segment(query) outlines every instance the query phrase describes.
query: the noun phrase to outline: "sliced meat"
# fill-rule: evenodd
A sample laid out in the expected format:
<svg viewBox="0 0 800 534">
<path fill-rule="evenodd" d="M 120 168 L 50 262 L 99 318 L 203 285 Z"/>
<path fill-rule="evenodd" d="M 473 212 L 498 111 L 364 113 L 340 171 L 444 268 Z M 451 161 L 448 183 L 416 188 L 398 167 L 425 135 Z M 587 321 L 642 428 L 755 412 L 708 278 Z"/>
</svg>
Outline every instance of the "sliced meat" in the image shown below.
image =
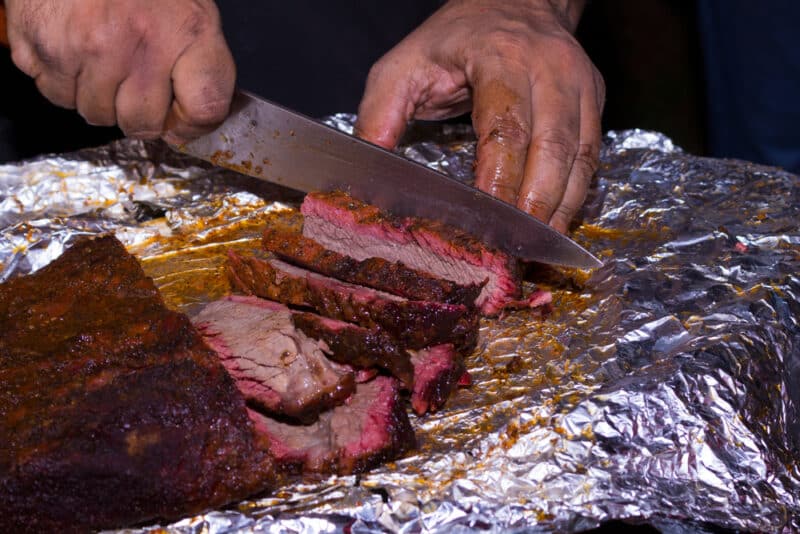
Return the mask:
<svg viewBox="0 0 800 534">
<path fill-rule="evenodd" d="M 377 367 L 384 368 L 410 388 L 413 383 L 414 371 L 408 351 L 399 347 L 393 338 L 380 331 L 367 329 L 353 324 L 305 312 L 295 312 L 292 316 L 295 326 L 308 336 L 325 342 L 330 350 L 330 359 L 356 367 L 367 369 Z"/>
<path fill-rule="evenodd" d="M 410 268 L 402 263 L 375 257 L 367 258 L 360 261 L 348 256 L 325 248 L 315 241 L 297 232 L 276 227 L 271 227 L 264 231 L 262 242 L 266 249 L 289 262 L 342 281 L 369 287 L 411 299 L 473 305 L 485 284 L 475 283 L 463 285 Z"/>
<path fill-rule="evenodd" d="M 320 415 L 318 421 L 310 425 L 296 425 L 283 423 L 251 411 L 251 416 L 256 423 L 257 430 L 269 438 L 271 452 L 278 462 L 304 471 L 327 472 L 346 474 L 365 470 L 383 461 L 394 459 L 415 446 L 415 438 L 400 393 L 398 382 L 393 378 L 380 376 L 369 382 L 358 385 L 356 392 L 346 403 Z"/>
<path fill-rule="evenodd" d="M 249 403 L 271 413 L 301 420 L 314 420 L 319 412 L 344 401 L 355 390 L 355 379 L 351 368 L 330 361 L 323 351 L 327 348 L 317 340 L 308 337 L 294 327 L 289 309 L 282 305 L 253 297 L 238 297 L 234 296 L 215 301 L 205 306 L 193 319 L 210 346 L 216 350 L 224 365 L 236 381 L 237 386 Z"/>
<path fill-rule="evenodd" d="M 458 386 L 466 371 L 463 360 L 451 344 L 444 344 L 417 351 L 411 351 L 411 359 L 414 366 L 414 385 L 411 397 L 411 404 L 414 412 L 420 415 L 431 412 L 435 412 L 443 406 L 451 394 Z"/>
<path fill-rule="evenodd" d="M 214 508 L 272 486 L 276 477 L 264 440 L 255 433 L 244 402 L 233 381 L 185 315 L 167 309 L 153 283 L 114 237 L 79 240 L 54 262 L 34 274 L 0 284 L 0 502 L 0 530 L 4 532 L 71 532 L 117 527 L 159 519 L 167 520 Z"/>
<path fill-rule="evenodd" d="M 304 218 L 303 234 L 329 249 L 362 260 L 373 257 L 380 257 L 392 262 L 400 262 L 409 267 L 464 285 L 481 284 L 488 281 L 475 302 L 485 315 L 497 314 L 508 301 L 517 300 L 521 297 L 521 276 L 518 262 L 504 253 L 487 247 L 474 238 L 456 229 L 434 221 L 408 218 L 399 219 L 383 213 L 377 208 L 354 199 L 345 193 L 308 193 L 301 207 Z"/>
<path fill-rule="evenodd" d="M 227 271 L 233 286 L 240 291 L 294 306 L 310 307 L 325 316 L 358 324 L 366 328 L 378 328 L 397 339 L 401 346 L 416 349 L 444 343 L 453 343 L 459 350 L 470 351 L 476 346 L 478 328 L 478 316 L 467 306 L 427 301 L 413 301 L 368 288 L 343 282 L 264 256 L 243 256 L 229 250 Z"/>
</svg>

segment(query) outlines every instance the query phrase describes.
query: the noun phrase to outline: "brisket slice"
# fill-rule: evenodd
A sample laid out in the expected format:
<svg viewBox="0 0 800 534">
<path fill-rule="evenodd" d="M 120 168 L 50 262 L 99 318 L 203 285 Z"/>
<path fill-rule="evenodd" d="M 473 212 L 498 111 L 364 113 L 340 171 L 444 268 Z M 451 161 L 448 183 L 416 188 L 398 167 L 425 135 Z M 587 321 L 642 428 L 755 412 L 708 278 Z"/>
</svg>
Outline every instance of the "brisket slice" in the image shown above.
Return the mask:
<svg viewBox="0 0 800 534">
<path fill-rule="evenodd" d="M 0 284 L 0 505 L 0 529 L 4 532 L 29 531 L 84 531 L 180 517 L 240 499 L 274 484 L 273 463 L 247 414 L 244 400 L 227 372 L 185 316 L 167 309 L 151 280 L 117 240 L 110 236 L 78 241 L 59 258 L 36 273 Z"/>
<path fill-rule="evenodd" d="M 253 297 L 226 297 L 205 306 L 193 319 L 211 347 L 215 349 L 249 404 L 271 413 L 301 420 L 314 420 L 320 411 L 342 402 L 355 390 L 355 381 L 351 368 L 330 361 L 323 352 L 327 347 L 296 329 L 293 324 L 290 310 L 282 305 Z"/>
<path fill-rule="evenodd" d="M 325 342 L 330 350 L 330 359 L 364 369 L 375 367 L 384 368 L 410 388 L 414 382 L 414 368 L 411 363 L 408 351 L 399 347 L 394 339 L 379 330 L 371 330 L 349 323 L 306 312 L 296 312 L 291 316 L 296 327 L 310 337 Z"/>
<path fill-rule="evenodd" d="M 411 404 L 414 412 L 420 415 L 436 411 L 443 406 L 451 394 L 458 386 L 466 371 L 463 360 L 449 343 L 411 352 L 411 360 L 414 366 L 414 385 L 411 396 Z"/>
<path fill-rule="evenodd" d="M 358 324 L 366 328 L 379 328 L 395 338 L 401 346 L 414 349 L 445 343 L 453 343 L 459 350 L 470 351 L 475 347 L 478 331 L 478 318 L 475 312 L 466 306 L 428 301 L 413 301 L 368 288 L 346 283 L 293 266 L 276 259 L 262 256 L 242 256 L 229 249 L 227 271 L 232 284 L 237 290 L 294 306 L 309 307 L 328 317 Z"/>
<path fill-rule="evenodd" d="M 410 268 L 402 263 L 375 257 L 367 258 L 361 261 L 325 248 L 315 241 L 293 231 L 276 228 L 269 228 L 263 232 L 262 242 L 265 248 L 288 262 L 301 266 L 315 272 L 350 283 L 369 287 L 404 297 L 408 299 L 443 302 L 473 306 L 484 284 L 474 283 L 463 285 Z"/>
<path fill-rule="evenodd" d="M 497 314 L 508 301 L 520 299 L 521 293 L 521 275 L 518 262 L 504 253 L 487 247 L 471 236 L 461 231 L 434 221 L 411 218 L 395 218 L 344 193 L 308 193 L 301 207 L 304 218 L 303 234 L 329 249 L 362 260 L 372 257 L 380 257 L 463 285 L 482 284 L 488 280 L 475 303 L 485 315 Z"/>
<path fill-rule="evenodd" d="M 297 425 L 280 422 L 251 411 L 257 430 L 269 438 L 270 450 L 276 461 L 288 467 L 308 471 L 347 474 L 365 470 L 383 461 L 394 459 L 415 446 L 415 437 L 401 397 L 398 383 L 394 378 L 380 376 L 369 382 L 358 385 L 356 392 L 346 403 L 320 415 L 319 419 L 312 425 Z"/>
</svg>

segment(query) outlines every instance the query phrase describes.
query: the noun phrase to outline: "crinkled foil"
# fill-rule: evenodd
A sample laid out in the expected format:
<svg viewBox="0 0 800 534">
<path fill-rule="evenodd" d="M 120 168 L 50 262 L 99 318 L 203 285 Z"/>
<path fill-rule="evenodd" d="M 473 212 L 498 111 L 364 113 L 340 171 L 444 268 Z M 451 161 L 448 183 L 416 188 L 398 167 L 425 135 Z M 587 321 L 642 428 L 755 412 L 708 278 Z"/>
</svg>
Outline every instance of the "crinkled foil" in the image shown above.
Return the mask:
<svg viewBox="0 0 800 534">
<path fill-rule="evenodd" d="M 420 446 L 411 455 L 361 475 L 300 480 L 271 494 L 163 527 L 169 532 L 359 532 L 578 531 L 614 519 L 648 523 L 669 532 L 730 530 L 800 531 L 800 474 L 797 469 L 800 387 L 800 178 L 779 170 L 742 162 L 699 158 L 684 153 L 661 134 L 634 130 L 607 135 L 600 168 L 574 237 L 604 260 L 605 266 L 592 272 L 533 267 L 527 278 L 554 292 L 554 311 L 545 318 L 518 311 L 481 323 L 481 345 L 467 361 L 475 383 L 458 391 L 441 412 L 414 420 Z M 2 279 L 39 268 L 57 256 L 76 235 L 113 230 L 139 256 L 172 305 L 185 309 L 221 294 L 220 249 L 255 242 L 264 219 L 293 216 L 298 196 L 286 190 L 217 170 L 171 153 L 161 145 L 125 141 L 106 147 L 0 167 L 0 266 Z M 407 156 L 465 180 L 471 176 L 473 145 L 465 128 L 425 126 L 404 150 Z M 353 118 L 339 115 L 329 120 L 346 129 Z"/>
</svg>

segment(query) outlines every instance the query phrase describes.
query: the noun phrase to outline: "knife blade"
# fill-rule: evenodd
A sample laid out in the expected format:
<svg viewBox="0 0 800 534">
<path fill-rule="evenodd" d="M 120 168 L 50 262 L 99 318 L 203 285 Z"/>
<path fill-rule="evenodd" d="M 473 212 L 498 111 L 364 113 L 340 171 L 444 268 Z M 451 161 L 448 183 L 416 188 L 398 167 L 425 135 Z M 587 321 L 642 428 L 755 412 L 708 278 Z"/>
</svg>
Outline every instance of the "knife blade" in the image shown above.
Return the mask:
<svg viewBox="0 0 800 534">
<path fill-rule="evenodd" d="M 603 265 L 597 258 L 569 238 L 524 212 L 477 189 L 410 160 L 244 91 L 236 91 L 229 116 L 215 131 L 175 148 L 216 165 L 305 192 L 340 190 L 398 216 L 414 216 L 435 219 L 466 231 L 487 243 L 522 259 L 581 268 L 591 268 Z"/>
</svg>

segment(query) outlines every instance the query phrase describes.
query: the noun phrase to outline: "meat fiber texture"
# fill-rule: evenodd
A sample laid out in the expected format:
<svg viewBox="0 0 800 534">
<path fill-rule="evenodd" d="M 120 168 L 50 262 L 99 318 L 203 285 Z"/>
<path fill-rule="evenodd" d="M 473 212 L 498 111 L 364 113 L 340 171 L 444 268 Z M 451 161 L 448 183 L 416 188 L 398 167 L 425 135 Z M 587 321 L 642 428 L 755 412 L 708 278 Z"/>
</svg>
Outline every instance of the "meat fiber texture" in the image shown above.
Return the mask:
<svg viewBox="0 0 800 534">
<path fill-rule="evenodd" d="M 383 461 L 395 458 L 415 446 L 414 433 L 405 410 L 397 380 L 389 377 L 380 376 L 364 384 L 359 384 L 355 393 L 345 405 L 337 407 L 321 415 L 317 422 L 311 425 L 292 425 L 269 418 L 256 413 L 250 413 L 258 429 L 269 437 L 271 452 L 281 464 L 303 471 L 350 473 L 367 469 Z"/>
<path fill-rule="evenodd" d="M 471 350 L 477 337 L 477 316 L 471 313 L 469 323 L 453 328 L 448 314 L 435 312 L 453 306 L 432 302 L 418 302 L 419 307 L 408 308 L 395 306 L 415 303 L 395 296 L 331 279 L 268 257 L 245 256 L 229 251 L 228 272 L 233 286 L 242 291 L 296 306 L 312 306 L 327 317 L 305 313 L 294 314 L 294 323 L 310 336 L 323 340 L 345 361 L 356 365 L 371 364 L 386 369 L 411 387 L 413 409 L 420 415 L 440 408 L 455 388 L 459 379 L 464 375 L 463 350 Z M 414 379 L 409 380 L 405 359 L 410 357 Z M 367 328 L 355 329 L 345 321 L 363 324 Z M 462 351 L 457 351 L 454 341 L 459 343 Z"/>
<path fill-rule="evenodd" d="M 485 284 L 475 303 L 485 315 L 495 315 L 509 303 L 521 299 L 521 275 L 518 261 L 503 252 L 489 248 L 474 238 L 458 230 L 435 221 L 413 218 L 399 219 L 383 213 L 377 208 L 356 200 L 342 192 L 312 193 L 306 196 L 301 208 L 304 217 L 303 234 L 326 248 L 359 260 L 377 257 L 393 262 L 399 262 L 409 267 L 464 285 Z"/>
<path fill-rule="evenodd" d="M 347 282 L 387 292 L 412 300 L 422 300 L 456 304 L 473 305 L 483 288 L 483 284 L 462 285 L 409 267 L 399 262 L 392 262 L 382 258 L 372 257 L 360 261 L 348 256 L 325 248 L 315 241 L 296 232 L 278 227 L 270 227 L 264 231 L 262 241 L 264 248 L 288 262 L 321 274 Z"/>
<path fill-rule="evenodd" d="M 363 369 L 381 368 L 399 379 L 409 388 L 413 385 L 415 371 L 408 351 L 400 347 L 392 337 L 379 330 L 364 328 L 353 324 L 306 312 L 293 312 L 292 317 L 294 325 L 308 336 L 323 341 L 329 349 L 331 359 Z"/>
<path fill-rule="evenodd" d="M 464 378 L 467 372 L 461 357 L 450 344 L 444 344 L 417 351 L 411 351 L 411 359 L 414 369 L 414 384 L 411 395 L 411 406 L 416 414 L 421 415 L 438 411 L 442 407 Z"/>
<path fill-rule="evenodd" d="M 458 304 L 451 304 L 428 301 L 414 301 L 379 291 L 333 279 L 258 253 L 246 256 L 229 250 L 227 272 L 234 288 L 247 294 L 255 295 L 289 305 L 309 307 L 328 317 L 361 325 L 366 328 L 378 328 L 394 337 L 404 348 L 419 349 L 445 343 L 453 343 L 459 350 L 470 351 L 476 346 L 478 330 L 478 318 L 471 308 Z"/>
<path fill-rule="evenodd" d="M 270 413 L 300 420 L 315 420 L 320 411 L 341 403 L 354 392 L 355 384 L 352 368 L 338 364 L 328 359 L 324 353 L 328 349 L 322 342 L 311 338 L 295 328 L 290 310 L 283 305 L 260 299 L 234 296 L 207 304 L 193 319 L 211 347 L 215 349 L 248 402 Z"/>
<path fill-rule="evenodd" d="M 228 373 L 185 316 L 167 309 L 151 280 L 114 237 L 80 240 L 53 263 L 32 275 L 11 280 L 0 287 L 0 529 L 5 532 L 84 531 L 189 515 L 243 498 L 276 483 L 273 462 L 247 414 L 245 402 Z"/>
<path fill-rule="evenodd" d="M 393 348 L 376 345 L 383 337 L 370 335 L 367 329 L 304 312 L 293 312 L 283 305 L 254 297 L 230 296 L 206 305 L 194 318 L 211 346 L 215 347 L 253 409 L 250 413 L 259 433 L 267 437 L 269 448 L 284 467 L 345 474 L 364 469 L 386 459 L 393 458 L 413 446 L 414 436 L 400 396 L 399 384 L 395 378 L 369 376 L 366 383 L 355 386 L 354 368 L 327 360 L 326 355 L 346 361 L 374 364 Z M 410 381 L 414 378 L 409 355 L 395 348 L 396 356 L 405 356 Z M 294 326 L 293 321 L 303 325 L 309 333 L 309 337 Z"/>
</svg>

